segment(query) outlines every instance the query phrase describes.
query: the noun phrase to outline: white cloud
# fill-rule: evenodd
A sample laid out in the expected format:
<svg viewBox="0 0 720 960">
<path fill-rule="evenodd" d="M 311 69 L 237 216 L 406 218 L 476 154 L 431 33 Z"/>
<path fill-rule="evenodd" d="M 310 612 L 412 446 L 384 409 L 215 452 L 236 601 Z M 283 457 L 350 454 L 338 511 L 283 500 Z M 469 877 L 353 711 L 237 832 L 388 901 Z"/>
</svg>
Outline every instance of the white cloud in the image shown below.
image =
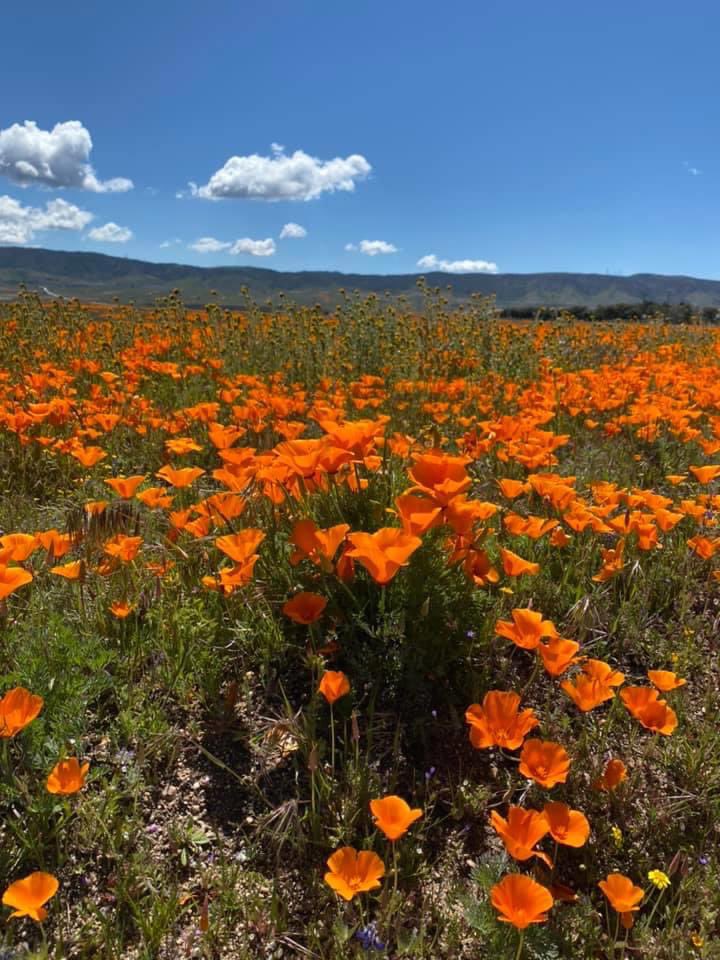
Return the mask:
<svg viewBox="0 0 720 960">
<path fill-rule="evenodd" d="M 273 255 L 277 250 L 274 241 L 270 238 L 262 240 L 254 240 L 250 238 L 242 238 L 233 242 L 223 241 L 210 237 L 203 237 L 188 246 L 197 253 L 213 253 L 225 251 L 235 255 L 243 253 L 261 257 Z"/>
<path fill-rule="evenodd" d="M 702 174 L 702 171 L 698 168 L 692 165 L 687 161 L 683 161 L 683 165 L 688 173 L 693 176 L 698 176 Z"/>
<path fill-rule="evenodd" d="M 118 243 L 125 243 L 132 239 L 133 235 L 132 231 L 128 228 L 120 226 L 113 222 L 108 222 L 102 226 L 94 228 L 88 232 L 88 238 L 99 242 Z"/>
<path fill-rule="evenodd" d="M 263 240 L 255 240 L 248 238 L 237 239 L 231 247 L 229 252 L 232 254 L 240 254 L 244 253 L 259 257 L 272 256 L 276 251 L 276 247 L 274 242 L 270 237 Z"/>
<path fill-rule="evenodd" d="M 92 143 L 89 131 L 78 121 L 69 121 L 56 124 L 51 131 L 43 130 L 32 120 L 0 130 L 0 174 L 22 187 L 33 185 L 55 188 L 71 187 L 97 193 L 124 192 L 133 188 L 132 180 L 124 178 L 114 178 L 104 181 L 98 179 L 89 161 Z"/>
<path fill-rule="evenodd" d="M 163 242 L 159 245 L 161 249 L 167 248 L 178 245 L 182 243 L 181 238 L 176 237 L 170 239 Z"/>
<path fill-rule="evenodd" d="M 223 242 L 211 237 L 201 237 L 193 243 L 189 244 L 189 248 L 199 253 L 209 253 L 218 252 L 229 249 L 232 245 L 230 242 Z"/>
<path fill-rule="evenodd" d="M 280 239 L 293 238 L 303 238 L 307 236 L 307 230 L 299 224 L 290 221 L 283 226 L 279 236 Z"/>
<path fill-rule="evenodd" d="M 458 274 L 465 273 L 487 273 L 494 274 L 498 272 L 497 263 L 481 260 L 475 260 L 467 259 L 451 261 L 440 259 L 433 253 L 422 257 L 417 262 L 417 266 L 424 270 Z"/>
<path fill-rule="evenodd" d="M 14 199 L 6 195 L 0 197 L 0 243 L 22 245 L 31 243 L 38 232 L 54 230 L 70 230 L 79 231 L 85 228 L 93 218 L 93 214 L 61 199 L 55 199 L 47 203 L 44 208 L 24 206 Z"/>
<path fill-rule="evenodd" d="M 283 146 L 273 143 L 271 156 L 250 155 L 230 157 L 222 168 L 214 173 L 207 184 L 199 188 L 194 184 L 189 184 L 192 195 L 210 199 L 229 198 L 273 201 L 286 200 L 309 200 L 319 197 L 323 192 L 354 191 L 356 181 L 364 180 L 371 172 L 371 164 L 361 155 L 351 155 L 345 158 L 338 157 L 324 162 L 300 150 L 286 156 Z"/>
<path fill-rule="evenodd" d="M 361 240 L 358 246 L 352 243 L 346 244 L 344 249 L 349 252 L 353 252 L 358 251 L 371 257 L 382 254 L 392 254 L 398 252 L 398 248 L 391 243 L 381 240 Z"/>
</svg>

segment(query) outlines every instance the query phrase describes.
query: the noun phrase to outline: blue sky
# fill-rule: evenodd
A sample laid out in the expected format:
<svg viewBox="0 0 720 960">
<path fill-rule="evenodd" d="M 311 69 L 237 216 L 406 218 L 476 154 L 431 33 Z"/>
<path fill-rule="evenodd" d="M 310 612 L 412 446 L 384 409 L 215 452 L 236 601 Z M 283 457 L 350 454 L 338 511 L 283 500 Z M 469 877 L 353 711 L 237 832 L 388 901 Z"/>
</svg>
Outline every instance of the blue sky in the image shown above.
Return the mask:
<svg viewBox="0 0 720 960">
<path fill-rule="evenodd" d="M 720 8 L 711 2 L 533 2 L 365 0 L 357 5 L 319 0 L 203 0 L 124 0 L 123 4 L 38 1 L 3 12 L 3 54 L 0 63 L 0 241 L 198 264 L 247 264 L 286 270 L 319 269 L 381 273 L 418 272 L 434 264 L 442 269 L 512 272 L 556 271 L 677 273 L 719 278 L 718 222 L 720 192 L 720 78 L 717 62 Z M 305 237 L 279 237 L 288 222 L 302 226 Z"/>
</svg>

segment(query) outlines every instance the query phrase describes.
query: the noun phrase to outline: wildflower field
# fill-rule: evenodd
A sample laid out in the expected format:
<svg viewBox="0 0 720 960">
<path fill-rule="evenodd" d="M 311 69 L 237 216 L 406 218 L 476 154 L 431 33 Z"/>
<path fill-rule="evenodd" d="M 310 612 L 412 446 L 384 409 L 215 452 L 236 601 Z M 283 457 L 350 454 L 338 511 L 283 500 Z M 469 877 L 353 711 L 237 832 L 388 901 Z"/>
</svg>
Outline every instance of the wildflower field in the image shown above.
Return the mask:
<svg viewBox="0 0 720 960">
<path fill-rule="evenodd" d="M 188 310 L 172 295 L 151 311 L 40 300 L 26 293 L 0 310 L 0 957 L 261 959 L 382 957 L 436 960 L 720 957 L 720 662 L 720 330 L 708 326 L 502 321 L 484 300 L 459 309 L 430 294 L 420 314 L 403 301 L 346 298 L 332 314 L 309 308 Z"/>
</svg>

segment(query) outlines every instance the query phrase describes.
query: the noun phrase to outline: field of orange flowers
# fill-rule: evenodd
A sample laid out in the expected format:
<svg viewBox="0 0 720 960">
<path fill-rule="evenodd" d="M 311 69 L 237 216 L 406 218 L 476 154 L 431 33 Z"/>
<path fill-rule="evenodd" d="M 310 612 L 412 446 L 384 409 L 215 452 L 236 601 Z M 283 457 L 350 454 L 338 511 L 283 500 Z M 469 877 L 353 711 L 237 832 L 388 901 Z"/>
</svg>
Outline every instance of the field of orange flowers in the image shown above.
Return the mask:
<svg viewBox="0 0 720 960">
<path fill-rule="evenodd" d="M 451 311 L 438 293 L 419 315 L 401 301 L 343 299 L 331 316 L 310 308 L 187 311 L 173 294 L 152 311 L 41 301 L 26 293 L 0 308 L 0 944 L 0 958 L 84 958 L 412 958 L 416 960 L 720 957 L 720 668 L 720 330 L 657 324 L 515 323 L 499 319 L 486 301 Z"/>
</svg>

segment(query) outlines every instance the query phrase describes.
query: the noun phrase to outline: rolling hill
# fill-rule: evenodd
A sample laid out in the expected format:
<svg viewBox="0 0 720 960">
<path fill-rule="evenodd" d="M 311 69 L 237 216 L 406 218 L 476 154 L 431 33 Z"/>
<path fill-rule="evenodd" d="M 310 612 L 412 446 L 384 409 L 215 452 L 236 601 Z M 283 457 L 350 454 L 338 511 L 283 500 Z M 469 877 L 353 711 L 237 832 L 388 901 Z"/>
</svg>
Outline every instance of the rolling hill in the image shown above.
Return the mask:
<svg viewBox="0 0 720 960">
<path fill-rule="evenodd" d="M 201 305 L 212 299 L 231 307 L 243 304 L 242 288 L 248 288 L 255 301 L 262 302 L 270 298 L 276 301 L 281 292 L 296 302 L 331 306 L 337 301 L 341 290 L 380 294 L 405 295 L 414 302 L 418 296 L 417 281 L 420 274 L 392 275 L 351 274 L 322 271 L 285 272 L 244 266 L 203 267 L 166 263 L 154 263 L 87 252 L 69 252 L 17 247 L 0 247 L 0 299 L 14 298 L 21 283 L 37 293 L 110 303 L 114 298 L 148 305 L 177 288 L 188 305 Z M 473 294 L 495 295 L 499 307 L 562 306 L 602 306 L 619 303 L 689 303 L 699 307 L 720 307 L 720 281 L 643 273 L 630 276 L 566 273 L 449 275 L 444 273 L 426 273 L 424 278 L 430 287 L 451 287 L 454 300 L 465 300 Z"/>
</svg>

